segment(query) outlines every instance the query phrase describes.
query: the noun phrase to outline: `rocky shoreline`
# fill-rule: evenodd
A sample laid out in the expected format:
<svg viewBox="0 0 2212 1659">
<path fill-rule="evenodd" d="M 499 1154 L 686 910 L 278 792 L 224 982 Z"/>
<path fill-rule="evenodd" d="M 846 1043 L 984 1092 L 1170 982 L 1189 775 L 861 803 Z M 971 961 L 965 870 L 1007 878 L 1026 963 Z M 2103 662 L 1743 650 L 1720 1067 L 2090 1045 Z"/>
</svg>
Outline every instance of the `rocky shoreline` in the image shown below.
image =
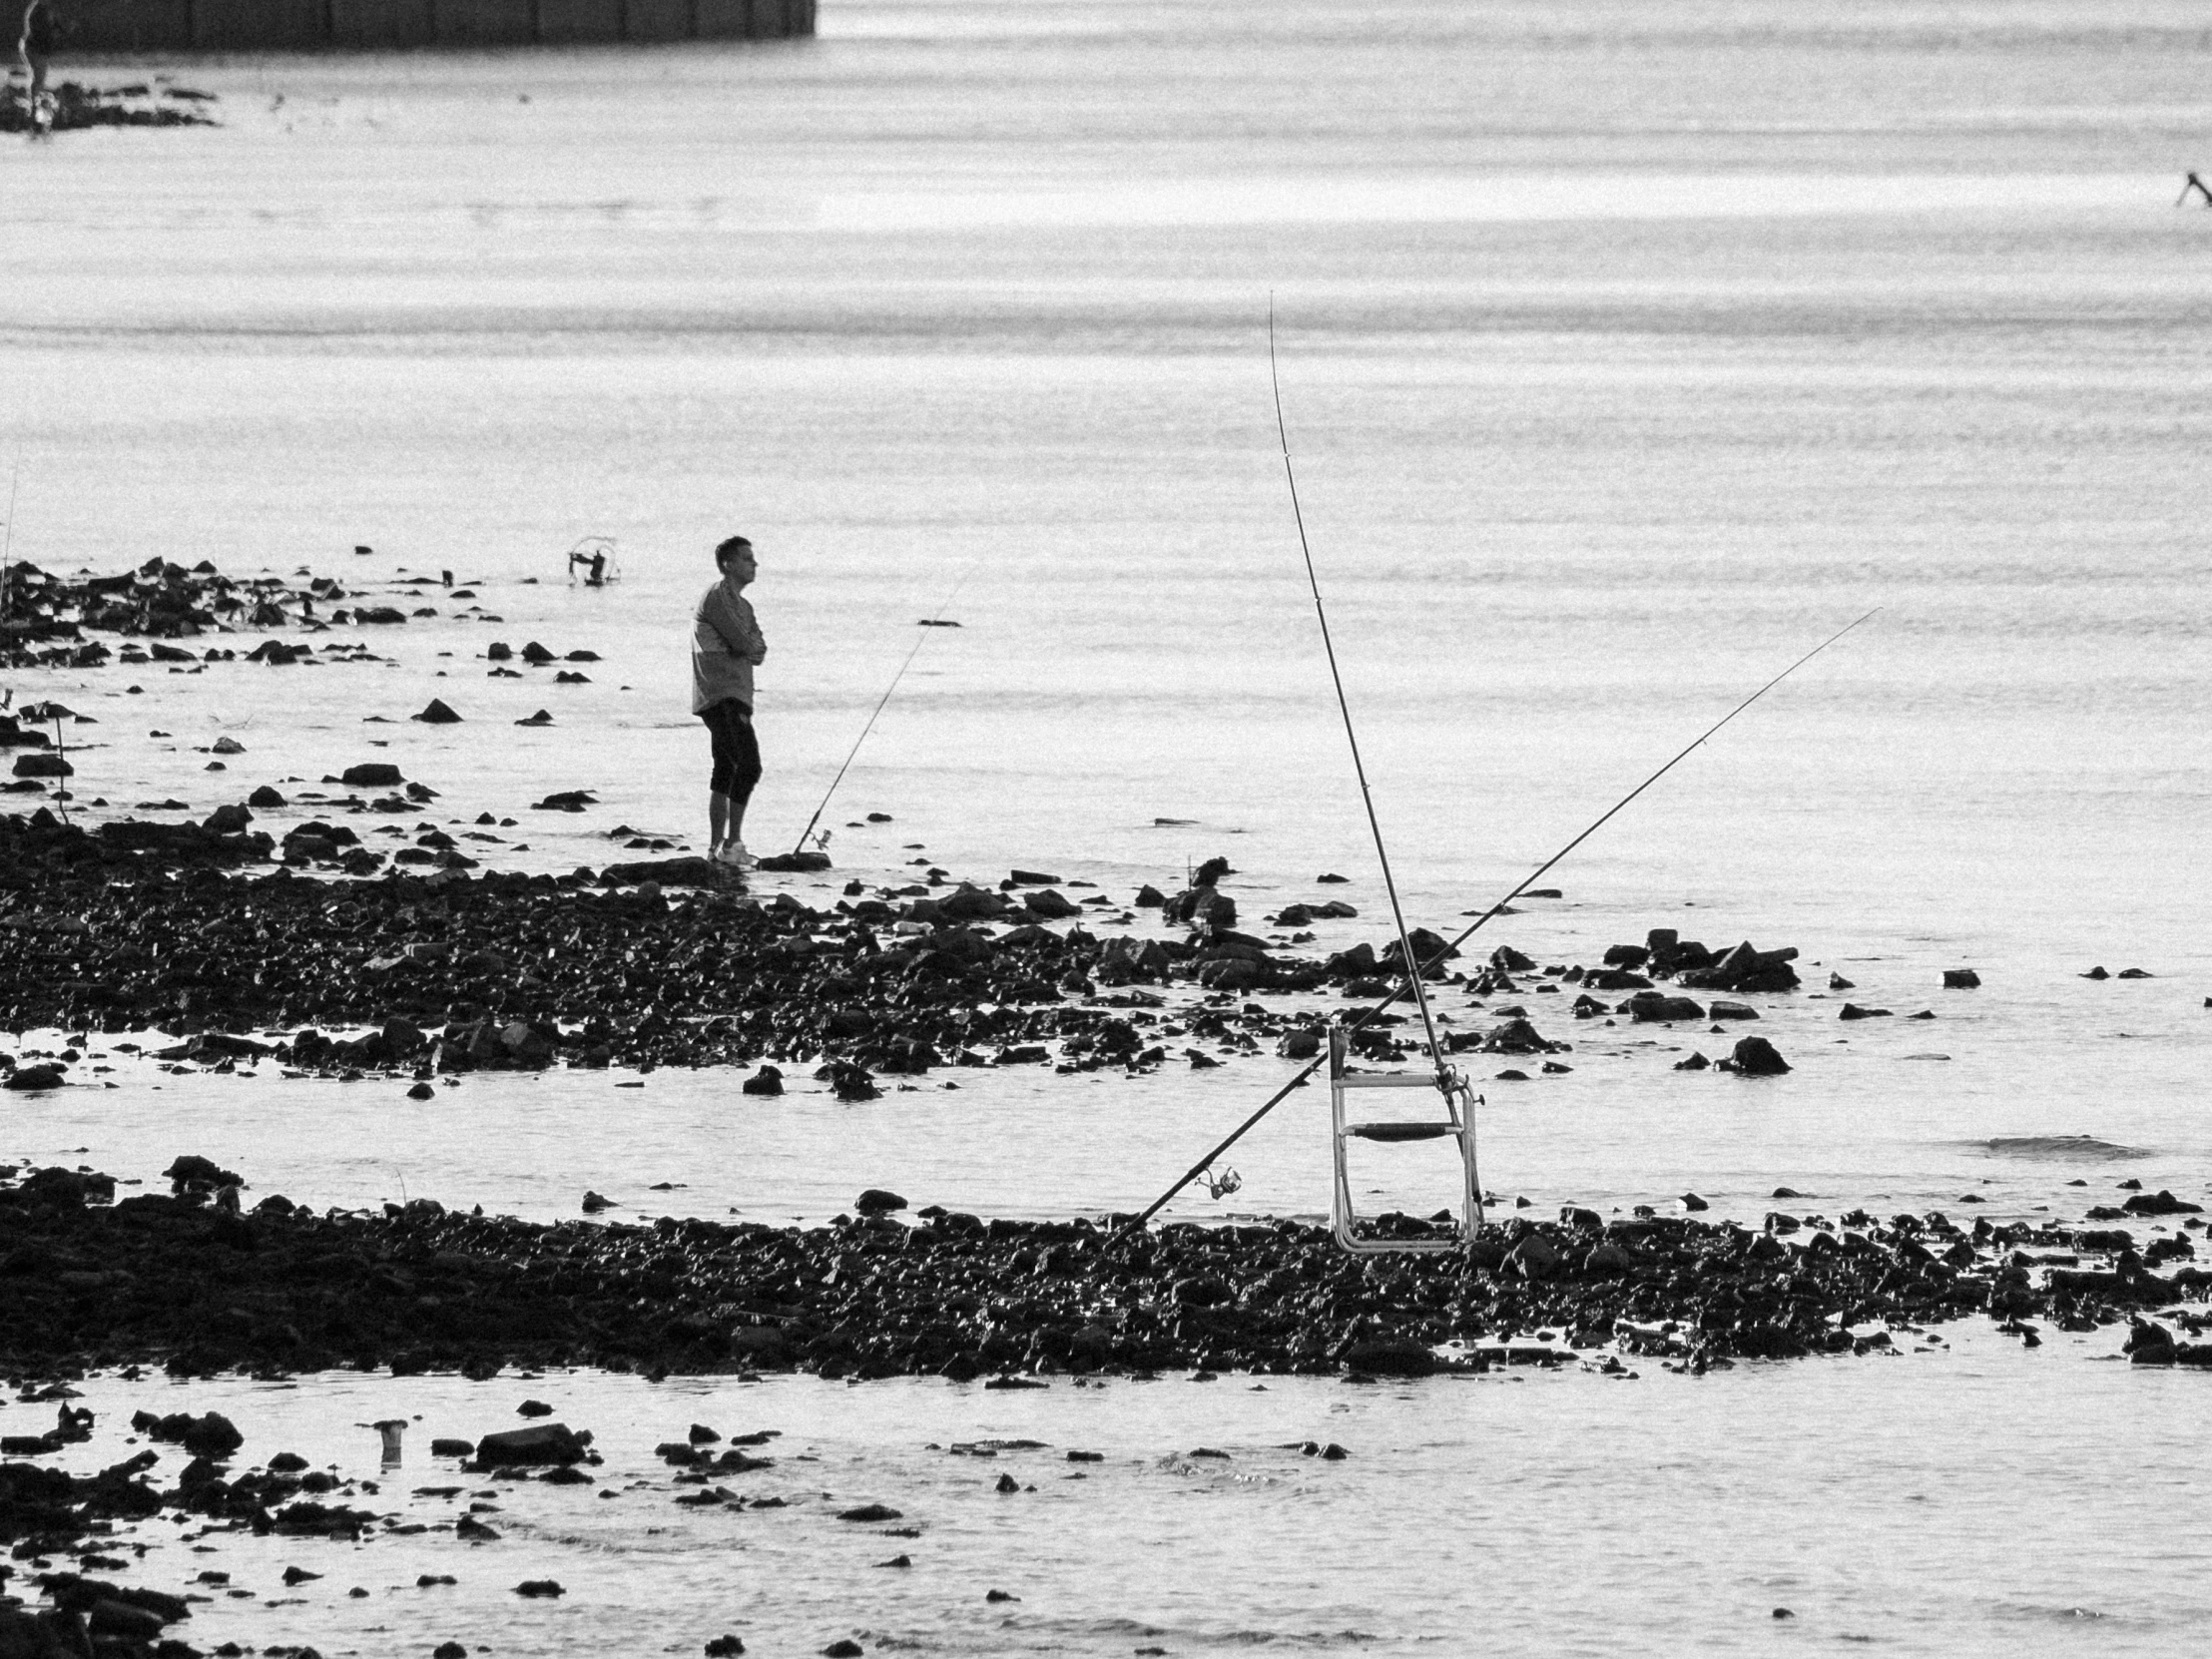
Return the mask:
<svg viewBox="0 0 2212 1659">
<path fill-rule="evenodd" d="M 1204 1068 L 1245 1053 L 1308 1059 L 1319 1050 L 1324 1015 L 1247 999 L 1292 994 L 1379 1001 L 1400 983 L 1396 942 L 1303 955 L 1315 907 L 1292 903 L 1267 919 L 1272 937 L 1241 932 L 1216 859 L 1172 898 L 1147 885 L 1124 904 L 1045 872 L 1016 870 L 993 886 L 955 880 L 940 868 L 903 887 L 848 881 L 833 904 L 816 908 L 788 891 L 759 898 L 702 858 L 667 858 L 554 875 L 483 870 L 472 860 L 349 876 L 341 824 L 294 826 L 279 848 L 244 805 L 221 809 L 204 824 L 112 820 L 90 828 L 62 823 L 50 809 L 0 817 L 0 923 L 13 947 L 0 967 L 0 1018 L 15 1029 L 177 1033 L 162 1059 L 228 1069 L 262 1060 L 329 1074 L 447 1075 L 485 1067 L 766 1065 L 747 1087 L 776 1093 L 783 1063 L 815 1064 L 848 1098 L 869 1098 L 876 1078 L 948 1067 L 1051 1064 L 1062 1070 L 1143 1072 L 1173 1062 Z M 1447 1032 L 1447 1050 L 1528 1060 L 1572 1047 L 1539 1031 L 1516 996 L 1557 995 L 1556 1018 L 1661 1022 L 1757 1019 L 1751 1006 L 1658 990 L 1653 977 L 1729 992 L 1794 987 L 1793 951 L 1711 950 L 1658 929 L 1645 944 L 1613 947 L 1602 966 L 1537 965 L 1506 945 L 1465 967 L 1445 960 L 1428 977 L 1465 989 L 1483 1028 Z M 1355 1033 L 1360 1058 L 1392 1063 L 1408 1055 L 1407 1015 L 1385 1011 Z M 1789 1069 L 1763 1038 L 1743 1038 L 1720 1064 L 1750 1072 Z M 1149 907 L 1185 934 L 1124 931 Z M 62 1082 L 77 1055 L 43 1056 L 41 1076 Z M 1430 960 L 1446 941 L 1416 928 L 1414 950 Z"/>
<path fill-rule="evenodd" d="M 449 1212 L 432 1200 L 321 1215 L 274 1194 L 248 1206 L 239 1175 L 190 1156 L 170 1166 L 171 1192 L 115 1199 L 110 1177 L 56 1168 L 23 1171 L 0 1190 L 0 1362 L 12 1375 L 63 1376 L 88 1368 L 157 1363 L 178 1376 L 367 1370 L 491 1375 L 503 1367 L 587 1366 L 664 1375 L 787 1369 L 860 1381 L 925 1373 L 955 1379 L 1184 1370 L 1420 1376 L 1445 1368 L 1556 1362 L 1596 1348 L 1685 1364 L 1875 1352 L 1889 1329 L 1985 1314 L 2031 1344 L 2037 1319 L 2080 1331 L 2203 1300 L 2212 1275 L 2193 1266 L 2200 1208 L 2165 1193 L 2131 1195 L 2121 1219 L 2188 1218 L 2146 1246 L 2127 1227 L 1954 1223 L 1943 1215 L 1768 1215 L 1758 1230 L 1640 1207 L 1625 1218 L 1569 1206 L 1555 1221 L 1517 1217 L 1485 1228 L 1467 1252 L 1352 1259 L 1324 1228 L 1293 1222 L 1128 1230 L 1122 1217 L 1022 1223 L 926 1208 L 906 1222 L 902 1196 L 872 1190 L 830 1225 L 809 1229 L 665 1218 L 650 1225 L 555 1223 Z M 2137 1359 L 2212 1364 L 2212 1351 L 2165 1338 L 2138 1343 Z M 1384 1230 L 1424 1236 L 1432 1224 L 1389 1215 Z M 2174 1316 L 2191 1336 L 2206 1322 L 2185 1312 Z"/>
</svg>

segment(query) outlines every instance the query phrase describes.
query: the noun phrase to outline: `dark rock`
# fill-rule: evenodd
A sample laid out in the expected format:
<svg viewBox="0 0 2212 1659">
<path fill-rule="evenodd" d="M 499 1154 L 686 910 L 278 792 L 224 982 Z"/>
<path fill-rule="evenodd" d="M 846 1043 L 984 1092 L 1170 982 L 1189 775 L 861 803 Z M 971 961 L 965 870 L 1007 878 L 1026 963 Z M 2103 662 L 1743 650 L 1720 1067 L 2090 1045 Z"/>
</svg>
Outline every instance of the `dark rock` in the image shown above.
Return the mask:
<svg viewBox="0 0 2212 1659">
<path fill-rule="evenodd" d="M 782 1095 L 784 1091 L 783 1074 L 780 1069 L 772 1064 L 764 1064 L 756 1074 L 741 1085 L 741 1091 L 749 1095 L 771 1097 Z"/>
<path fill-rule="evenodd" d="M 1740 993 L 1785 991 L 1796 987 L 1800 980 L 1789 964 L 1798 954 L 1795 948 L 1761 951 L 1745 940 L 1710 966 L 1680 973 L 1681 985 Z"/>
<path fill-rule="evenodd" d="M 871 1523 L 901 1518 L 901 1512 L 882 1503 L 869 1503 L 838 1512 L 836 1518 L 842 1521 Z"/>
<path fill-rule="evenodd" d="M 1885 1008 L 1867 1008 L 1848 1002 L 1839 1011 L 1839 1019 L 1846 1021 L 1855 1021 L 1883 1017 L 1892 1017 L 1892 1011 Z"/>
<path fill-rule="evenodd" d="M 553 1421 L 481 1436 L 475 1447 L 476 1463 L 486 1468 L 517 1466 L 565 1465 L 583 1461 L 589 1454 L 588 1445 L 564 1424 Z"/>
<path fill-rule="evenodd" d="M 1563 1051 L 1568 1045 L 1544 1039 L 1526 1018 L 1515 1017 L 1501 1022 L 1484 1036 L 1478 1046 L 1481 1052 L 1505 1054 L 1533 1054 Z"/>
<path fill-rule="evenodd" d="M 430 724 L 451 724 L 460 723 L 462 718 L 448 705 L 439 699 L 433 698 L 423 710 L 411 718 L 418 722 Z"/>
<path fill-rule="evenodd" d="M 863 1191 L 855 1201 L 854 1208 L 863 1215 L 878 1215 L 907 1209 L 907 1199 L 893 1192 L 877 1188 L 870 1188 Z"/>
<path fill-rule="evenodd" d="M 814 872 L 831 868 L 829 854 L 816 850 L 809 849 L 763 856 L 759 861 L 758 867 L 763 870 L 777 872 Z"/>
<path fill-rule="evenodd" d="M 30 1091 L 54 1089 L 64 1086 L 66 1076 L 56 1064 L 35 1064 L 22 1067 L 8 1074 L 2 1087 L 17 1091 Z"/>
<path fill-rule="evenodd" d="M 1616 1011 L 1628 1013 L 1635 1022 L 1664 1022 L 1695 1021 L 1705 1018 L 1705 1011 L 1694 999 L 1650 990 L 1636 994 L 1620 1004 Z"/>
<path fill-rule="evenodd" d="M 2205 1206 L 2178 1199 L 2169 1191 L 2163 1189 L 2153 1194 L 2137 1194 L 2124 1201 L 2122 1208 L 2126 1214 L 2137 1216 L 2154 1216 L 2203 1213 Z"/>
<path fill-rule="evenodd" d="M 1375 1376 L 1427 1377 L 1437 1370 L 1437 1359 L 1431 1351 L 1418 1343 L 1397 1341 L 1382 1341 L 1351 1344 L 1337 1356 L 1348 1370 Z"/>
<path fill-rule="evenodd" d="M 513 1593 L 528 1598 L 556 1598 L 565 1594 L 565 1589 L 558 1581 L 550 1579 L 525 1580 L 515 1585 Z"/>
<path fill-rule="evenodd" d="M 1709 1203 L 1694 1193 L 1686 1193 L 1680 1196 L 1679 1201 L 1685 1211 L 1693 1213 L 1707 1211 L 1710 1207 Z"/>
<path fill-rule="evenodd" d="M 254 809 L 269 810 L 282 809 L 287 805 L 286 800 L 277 790 L 271 786 L 264 785 L 253 791 L 248 799 L 248 805 Z"/>
<path fill-rule="evenodd" d="M 403 781 L 398 768 L 391 763 L 362 763 L 346 768 L 339 781 L 350 787 L 365 788 L 396 787 Z"/>
<path fill-rule="evenodd" d="M 1944 988 L 1978 988 L 1981 982 L 1976 971 L 1969 968 L 1943 969 L 1942 980 Z"/>
<path fill-rule="evenodd" d="M 1729 1063 L 1732 1069 L 1742 1074 L 1752 1076 L 1778 1075 L 1789 1072 L 1792 1068 L 1768 1039 L 1758 1036 L 1746 1036 L 1736 1044 Z"/>
<path fill-rule="evenodd" d="M 742 1639 L 734 1634 L 727 1634 L 706 1642 L 704 1650 L 709 1659 L 730 1659 L 746 1653 L 746 1647 Z"/>
<path fill-rule="evenodd" d="M 2104 980 L 2112 977 L 2103 966 L 2098 965 L 2077 976 L 2087 979 L 2096 980 Z"/>
<path fill-rule="evenodd" d="M 466 1439 L 450 1437 L 434 1437 L 430 1447 L 432 1455 L 466 1458 L 472 1457 L 476 1451 L 474 1442 Z"/>
</svg>

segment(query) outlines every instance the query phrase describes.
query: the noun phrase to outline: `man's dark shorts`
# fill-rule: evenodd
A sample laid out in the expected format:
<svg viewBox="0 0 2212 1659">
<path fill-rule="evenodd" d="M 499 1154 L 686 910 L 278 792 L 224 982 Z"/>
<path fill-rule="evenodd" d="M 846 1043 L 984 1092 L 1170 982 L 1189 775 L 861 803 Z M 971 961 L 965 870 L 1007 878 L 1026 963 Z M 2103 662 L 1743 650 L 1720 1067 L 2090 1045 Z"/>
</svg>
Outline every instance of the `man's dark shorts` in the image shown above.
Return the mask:
<svg viewBox="0 0 2212 1659">
<path fill-rule="evenodd" d="M 751 719 L 752 708 L 736 699 L 727 699 L 702 712 L 699 718 L 706 724 L 711 738 L 713 765 L 711 793 L 742 802 L 747 801 L 763 775 L 760 754 Z"/>
</svg>

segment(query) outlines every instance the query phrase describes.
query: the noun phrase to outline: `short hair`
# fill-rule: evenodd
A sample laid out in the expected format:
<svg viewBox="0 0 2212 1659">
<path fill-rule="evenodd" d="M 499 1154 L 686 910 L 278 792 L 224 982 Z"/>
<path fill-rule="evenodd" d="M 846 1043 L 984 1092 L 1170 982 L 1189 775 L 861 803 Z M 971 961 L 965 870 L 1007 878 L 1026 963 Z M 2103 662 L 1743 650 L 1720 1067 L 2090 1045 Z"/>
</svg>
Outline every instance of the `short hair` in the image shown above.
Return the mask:
<svg viewBox="0 0 2212 1659">
<path fill-rule="evenodd" d="M 728 559 L 741 550 L 750 551 L 753 545 L 748 538 L 741 535 L 730 537 L 716 546 L 714 557 L 718 569 L 722 568 Z"/>
</svg>

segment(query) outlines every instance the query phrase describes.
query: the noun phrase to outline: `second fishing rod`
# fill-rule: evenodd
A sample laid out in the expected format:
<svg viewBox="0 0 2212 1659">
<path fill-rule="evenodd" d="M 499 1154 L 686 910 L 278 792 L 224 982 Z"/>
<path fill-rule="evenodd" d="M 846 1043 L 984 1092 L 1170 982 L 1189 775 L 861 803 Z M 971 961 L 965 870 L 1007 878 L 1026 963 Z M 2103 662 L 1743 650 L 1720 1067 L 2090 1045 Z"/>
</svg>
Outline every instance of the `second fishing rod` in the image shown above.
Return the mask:
<svg viewBox="0 0 2212 1659">
<path fill-rule="evenodd" d="M 1389 992 L 1346 1024 L 1347 1036 L 1361 1031 L 1409 995 L 1415 1002 L 1440 1085 L 1447 1071 L 1427 1002 L 1424 981 L 1468 939 L 1614 818 L 1704 744 L 1781 683 L 1877 613 L 1872 610 L 1838 630 L 1741 701 L 1615 803 L 1426 958 L 1416 958 L 1402 913 L 1360 752 L 1307 536 L 1289 448 L 1277 363 L 1272 296 L 1269 317 L 1269 361 L 1278 434 L 1297 527 L 1335 690 L 1398 934 L 1402 979 Z M 1238 1141 L 1324 1066 L 1327 1058 L 1318 1056 L 1290 1079 L 1124 1227 L 1124 1234 L 1140 1230 L 1183 1190 L 1207 1172 Z"/>
</svg>

